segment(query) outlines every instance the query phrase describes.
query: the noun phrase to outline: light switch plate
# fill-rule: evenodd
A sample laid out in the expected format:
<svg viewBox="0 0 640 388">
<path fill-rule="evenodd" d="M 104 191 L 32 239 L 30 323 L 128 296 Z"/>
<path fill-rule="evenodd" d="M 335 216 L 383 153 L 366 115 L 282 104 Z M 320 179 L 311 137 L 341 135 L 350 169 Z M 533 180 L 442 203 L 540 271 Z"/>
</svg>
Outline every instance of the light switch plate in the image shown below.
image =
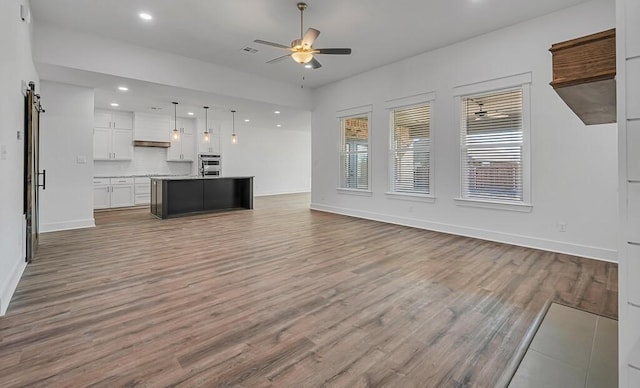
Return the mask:
<svg viewBox="0 0 640 388">
<path fill-rule="evenodd" d="M 7 158 L 7 145 L 5 144 L 0 144 L 0 160 L 6 160 Z"/>
</svg>

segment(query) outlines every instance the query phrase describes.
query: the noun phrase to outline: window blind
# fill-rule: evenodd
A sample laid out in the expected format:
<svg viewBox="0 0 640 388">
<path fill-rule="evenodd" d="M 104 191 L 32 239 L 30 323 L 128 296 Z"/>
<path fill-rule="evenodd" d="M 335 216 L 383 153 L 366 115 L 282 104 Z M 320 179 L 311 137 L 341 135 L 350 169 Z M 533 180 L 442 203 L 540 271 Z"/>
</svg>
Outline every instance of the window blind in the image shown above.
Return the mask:
<svg viewBox="0 0 640 388">
<path fill-rule="evenodd" d="M 369 151 L 369 127 L 368 116 L 345 118 L 341 119 L 342 135 L 341 166 L 341 188 L 369 190 L 369 171 L 368 167 Z"/>
<path fill-rule="evenodd" d="M 391 191 L 396 192 L 430 194 L 430 107 L 428 104 L 414 107 L 396 109 L 392 113 L 392 140 L 391 155 L 393 167 L 392 174 L 392 184 Z"/>
<path fill-rule="evenodd" d="M 481 95 L 462 98 L 461 136 L 462 152 L 463 198 L 474 198 L 507 201 L 523 201 L 523 172 L 522 161 L 523 155 L 522 88 Z"/>
</svg>

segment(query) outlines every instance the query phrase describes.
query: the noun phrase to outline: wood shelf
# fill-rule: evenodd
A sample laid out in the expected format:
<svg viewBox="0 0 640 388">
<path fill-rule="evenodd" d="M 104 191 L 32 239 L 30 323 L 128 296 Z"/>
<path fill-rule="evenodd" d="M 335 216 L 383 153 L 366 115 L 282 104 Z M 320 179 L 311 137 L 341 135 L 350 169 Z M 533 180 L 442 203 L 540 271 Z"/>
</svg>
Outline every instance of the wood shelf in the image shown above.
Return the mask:
<svg viewBox="0 0 640 388">
<path fill-rule="evenodd" d="M 164 148 L 168 148 L 172 145 L 171 144 L 170 142 L 157 141 L 150 141 L 134 140 L 133 145 L 139 147 L 151 147 Z"/>
<path fill-rule="evenodd" d="M 609 30 L 567 41 L 553 44 L 550 50 L 553 56 L 553 80 L 550 84 L 558 94 L 586 125 L 610 123 L 616 123 L 616 62 L 615 29 Z"/>
</svg>

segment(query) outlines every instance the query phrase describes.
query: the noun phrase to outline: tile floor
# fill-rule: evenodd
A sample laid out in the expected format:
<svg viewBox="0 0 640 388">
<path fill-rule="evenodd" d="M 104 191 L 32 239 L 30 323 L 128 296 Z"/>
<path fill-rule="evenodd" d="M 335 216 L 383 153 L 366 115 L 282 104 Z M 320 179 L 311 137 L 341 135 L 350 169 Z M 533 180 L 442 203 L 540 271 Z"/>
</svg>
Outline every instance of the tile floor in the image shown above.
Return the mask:
<svg viewBox="0 0 640 388">
<path fill-rule="evenodd" d="M 618 325 L 616 320 L 603 317 L 576 309 L 553 303 L 545 316 L 510 384 L 509 388 L 552 388 L 556 387 L 567 388 L 571 387 L 606 388 L 618 386 L 617 354 L 617 339 Z"/>
</svg>

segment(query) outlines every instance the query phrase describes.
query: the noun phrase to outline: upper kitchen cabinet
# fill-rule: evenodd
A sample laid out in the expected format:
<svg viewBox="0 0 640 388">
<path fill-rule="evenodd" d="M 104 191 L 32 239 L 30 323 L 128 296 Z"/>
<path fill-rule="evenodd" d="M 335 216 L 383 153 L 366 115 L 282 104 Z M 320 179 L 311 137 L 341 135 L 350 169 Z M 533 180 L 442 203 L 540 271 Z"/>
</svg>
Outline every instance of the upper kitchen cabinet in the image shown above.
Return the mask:
<svg viewBox="0 0 640 388">
<path fill-rule="evenodd" d="M 208 153 L 219 154 L 221 153 L 220 144 L 220 134 L 215 134 L 210 132 L 208 141 L 205 139 L 203 134 L 201 133 L 198 134 L 198 153 Z"/>
<path fill-rule="evenodd" d="M 98 110 L 96 109 L 94 119 L 94 149 L 93 160 L 131 160 L 133 156 L 133 117 L 132 113 Z"/>
<path fill-rule="evenodd" d="M 128 112 L 113 111 L 103 110 L 95 110 L 94 115 L 94 127 L 99 128 L 114 128 L 132 130 L 133 128 L 133 114 Z"/>
<path fill-rule="evenodd" d="M 201 154 L 221 154 L 220 130 L 219 125 L 217 129 L 210 125 L 208 129 L 208 139 L 205 138 L 204 134 L 205 128 L 198 129 L 196 134 L 197 152 Z"/>
<path fill-rule="evenodd" d="M 167 161 L 192 162 L 195 160 L 196 154 L 195 150 L 196 146 L 194 141 L 195 123 L 194 119 L 179 118 L 176 123 L 179 131 L 179 139 L 171 139 L 171 145 L 167 153 Z"/>
</svg>

